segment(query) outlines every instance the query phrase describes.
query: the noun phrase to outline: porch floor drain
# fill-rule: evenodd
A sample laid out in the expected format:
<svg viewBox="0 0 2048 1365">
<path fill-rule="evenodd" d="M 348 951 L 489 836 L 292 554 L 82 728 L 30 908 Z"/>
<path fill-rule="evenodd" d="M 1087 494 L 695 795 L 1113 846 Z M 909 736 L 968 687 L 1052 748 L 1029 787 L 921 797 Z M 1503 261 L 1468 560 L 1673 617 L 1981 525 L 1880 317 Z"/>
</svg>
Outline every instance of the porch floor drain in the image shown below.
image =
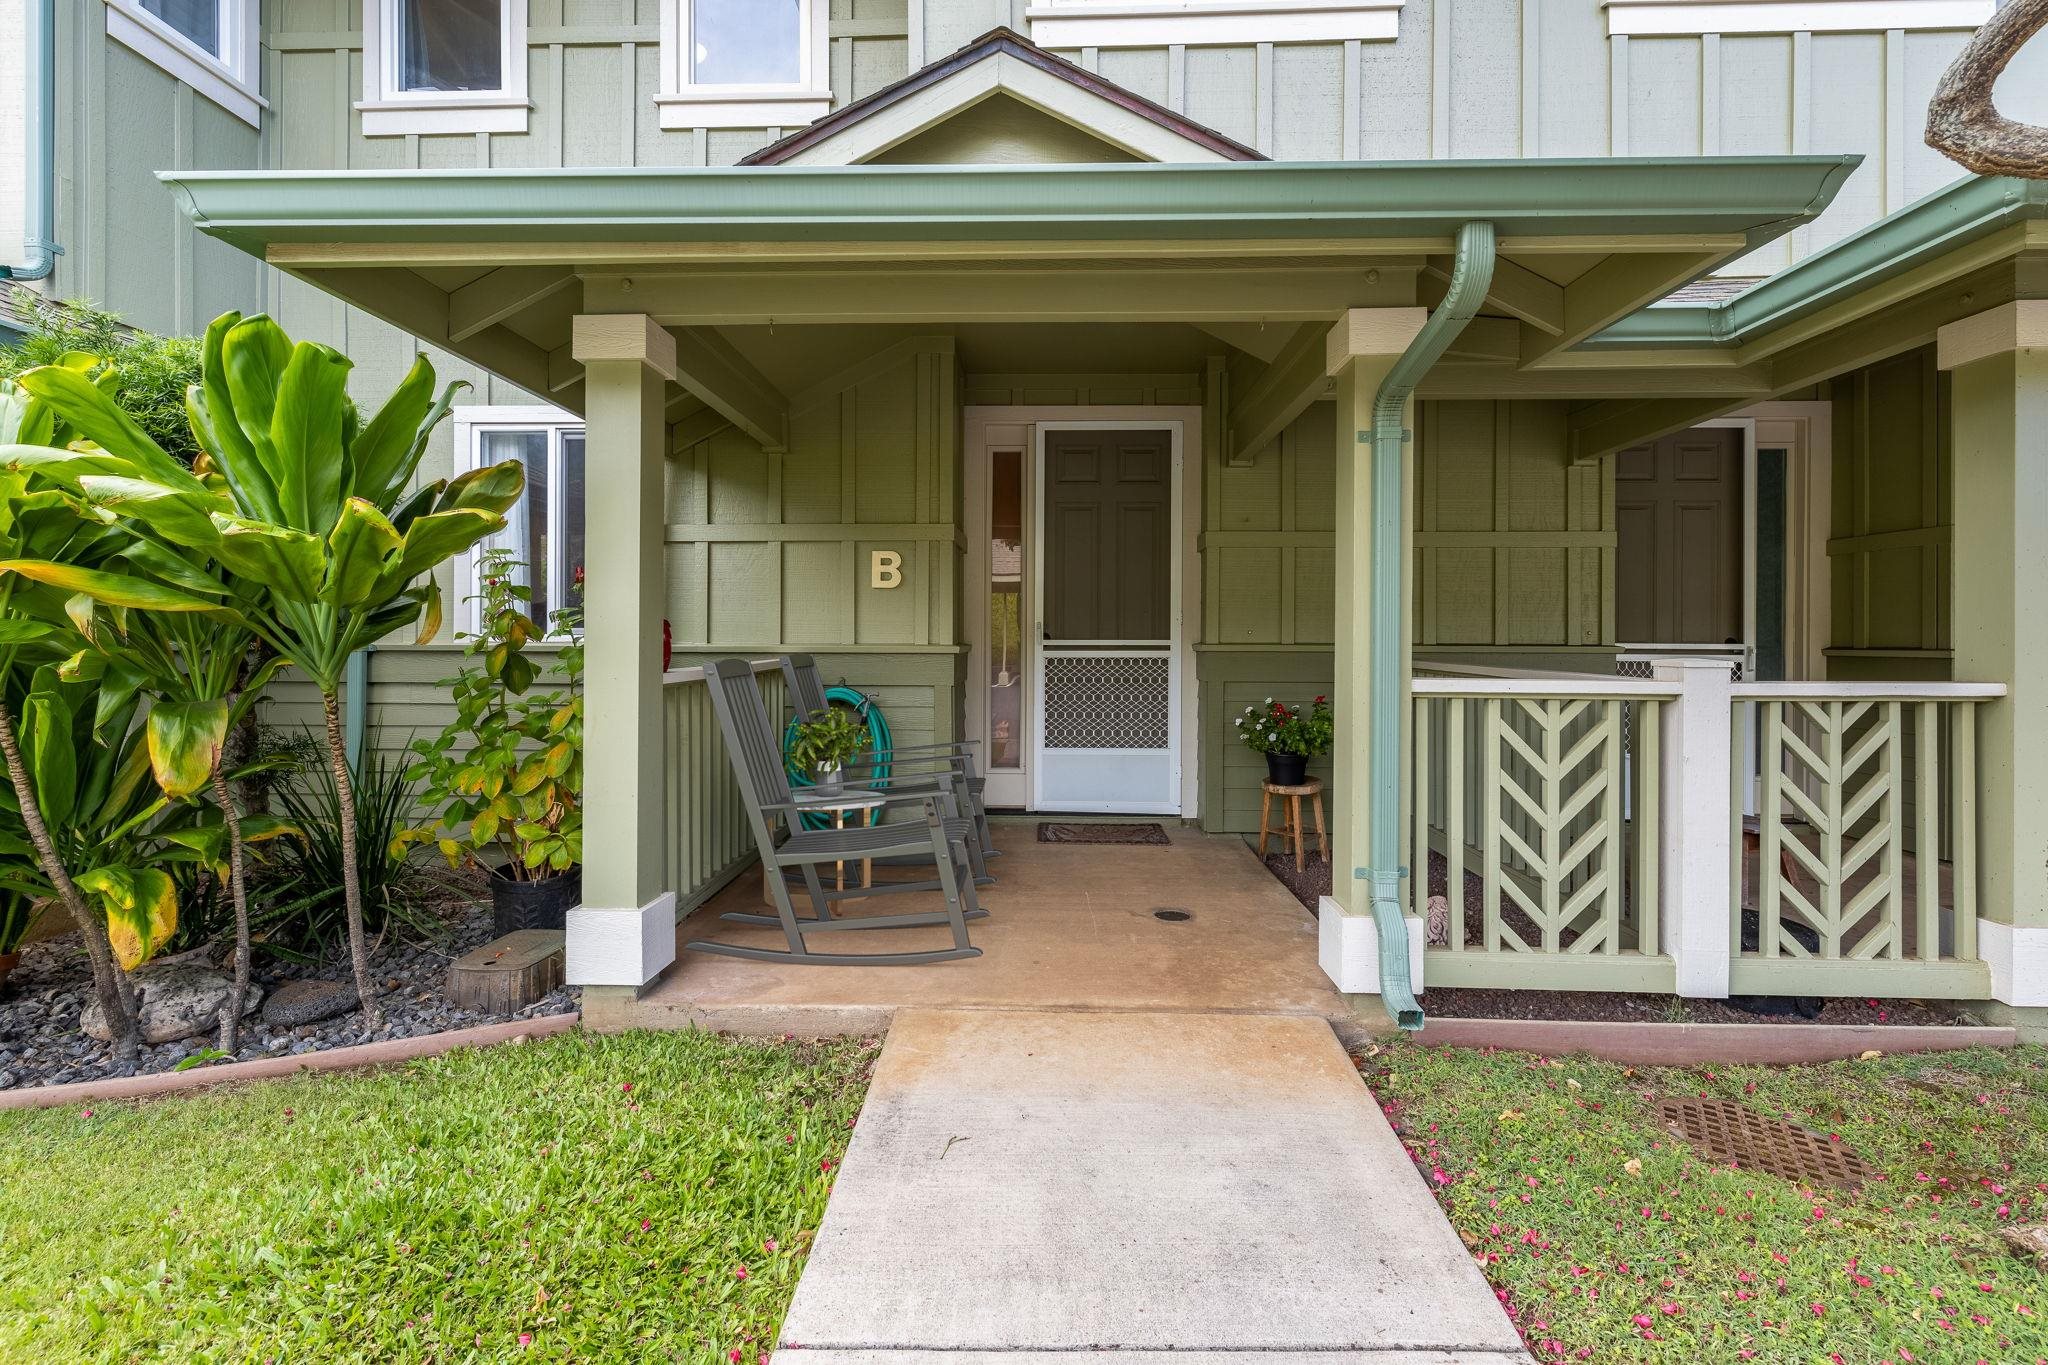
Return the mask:
<svg viewBox="0 0 2048 1365">
<path fill-rule="evenodd" d="M 1667 1129 L 1691 1143 L 1713 1161 L 1761 1171 L 1806 1185 L 1825 1185 L 1853 1191 L 1876 1174 L 1875 1168 L 1828 1136 L 1780 1120 L 1768 1118 L 1734 1102 L 1697 1098 L 1666 1098 L 1655 1101 L 1656 1115 Z"/>
<path fill-rule="evenodd" d="M 1191 912 L 1183 909 L 1173 908 L 1157 908 L 1152 911 L 1153 916 L 1157 919 L 1168 922 L 1183 922 L 1191 920 L 1193 916 Z"/>
</svg>

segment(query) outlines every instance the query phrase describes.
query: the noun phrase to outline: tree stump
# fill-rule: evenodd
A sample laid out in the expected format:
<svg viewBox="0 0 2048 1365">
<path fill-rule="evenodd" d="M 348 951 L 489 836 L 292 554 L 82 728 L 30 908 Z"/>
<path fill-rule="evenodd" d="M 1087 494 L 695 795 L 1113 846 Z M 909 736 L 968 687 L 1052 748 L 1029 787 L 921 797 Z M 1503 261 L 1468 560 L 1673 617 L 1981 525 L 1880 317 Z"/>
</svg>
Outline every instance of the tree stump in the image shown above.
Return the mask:
<svg viewBox="0 0 2048 1365">
<path fill-rule="evenodd" d="M 534 1003 L 565 983 L 564 931 L 528 929 L 507 934 L 464 955 L 450 965 L 446 992 L 450 1007 L 501 1014 L 512 1014 Z"/>
</svg>

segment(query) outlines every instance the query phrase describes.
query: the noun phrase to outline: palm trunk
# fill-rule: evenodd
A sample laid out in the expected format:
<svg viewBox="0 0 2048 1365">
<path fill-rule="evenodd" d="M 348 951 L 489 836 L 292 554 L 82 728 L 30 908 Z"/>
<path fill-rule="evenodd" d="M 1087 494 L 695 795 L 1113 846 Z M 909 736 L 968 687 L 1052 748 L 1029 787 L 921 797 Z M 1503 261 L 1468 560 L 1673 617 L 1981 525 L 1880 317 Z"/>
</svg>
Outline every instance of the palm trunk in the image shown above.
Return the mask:
<svg viewBox="0 0 2048 1365">
<path fill-rule="evenodd" d="M 383 1014 L 376 1002 L 368 967 L 357 856 L 358 829 L 352 781 L 340 715 L 338 694 L 325 690 L 323 697 L 330 763 L 336 785 L 339 814 L 346 919 L 354 977 L 359 994 L 365 1028 L 372 1032 L 383 1028 Z"/>
<path fill-rule="evenodd" d="M 229 835 L 230 863 L 230 888 L 235 912 L 236 940 L 233 986 L 221 1013 L 218 1049 L 230 1055 L 237 1051 L 239 1026 L 247 996 L 250 973 L 251 943 L 245 875 L 245 851 L 239 813 L 228 783 L 220 766 L 216 764 L 211 779 L 214 796 L 222 812 Z"/>
<path fill-rule="evenodd" d="M 43 870 L 76 923 L 87 952 L 96 993 L 109 1030 L 113 1057 L 118 1062 L 133 1063 L 139 1055 L 140 1031 L 138 1011 L 128 984 L 115 963 L 105 924 L 87 904 L 57 852 L 22 761 L 13 715 L 4 704 L 0 704 L 0 748 L 26 829 Z"/>
</svg>

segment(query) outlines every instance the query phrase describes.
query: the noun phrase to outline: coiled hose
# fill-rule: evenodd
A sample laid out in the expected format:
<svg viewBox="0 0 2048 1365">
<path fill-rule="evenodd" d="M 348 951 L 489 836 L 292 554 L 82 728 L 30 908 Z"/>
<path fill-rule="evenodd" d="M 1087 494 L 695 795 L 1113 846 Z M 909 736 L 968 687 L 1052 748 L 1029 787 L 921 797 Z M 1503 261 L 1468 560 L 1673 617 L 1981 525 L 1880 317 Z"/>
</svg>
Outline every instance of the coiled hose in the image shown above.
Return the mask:
<svg viewBox="0 0 2048 1365">
<path fill-rule="evenodd" d="M 892 733 L 881 708 L 873 699 L 856 689 L 842 684 L 828 687 L 825 692 L 827 704 L 848 705 L 865 725 L 870 737 L 869 753 L 877 757 L 872 769 L 864 781 L 864 786 L 887 789 L 891 771 L 889 757 L 893 749 Z M 805 717 L 792 716 L 786 728 L 783 742 L 786 772 L 792 787 L 809 787 L 815 785 L 811 774 L 801 771 L 792 757 L 800 723 Z M 803 820 L 806 828 L 821 829 L 831 826 L 832 816 L 828 811 L 805 813 Z M 865 813 L 870 822 L 878 813 L 871 811 Z"/>
</svg>

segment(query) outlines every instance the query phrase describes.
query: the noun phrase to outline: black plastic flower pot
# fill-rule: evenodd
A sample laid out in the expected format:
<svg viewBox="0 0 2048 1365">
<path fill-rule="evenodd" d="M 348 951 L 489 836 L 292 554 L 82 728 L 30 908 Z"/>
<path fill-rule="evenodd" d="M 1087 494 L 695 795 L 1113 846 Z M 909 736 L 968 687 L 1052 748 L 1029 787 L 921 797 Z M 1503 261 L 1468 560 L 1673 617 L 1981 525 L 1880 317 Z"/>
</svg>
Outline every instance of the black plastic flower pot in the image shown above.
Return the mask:
<svg viewBox="0 0 2048 1365">
<path fill-rule="evenodd" d="M 521 929 L 565 929 L 566 911 L 580 902 L 582 870 L 578 867 L 558 875 L 539 880 L 519 881 L 494 873 L 491 878 L 493 902 L 493 932 L 498 938 Z"/>
<path fill-rule="evenodd" d="M 1304 754 L 1273 752 L 1267 752 L 1265 756 L 1268 768 L 1269 781 L 1275 785 L 1294 786 L 1302 785 L 1306 780 L 1308 756 Z"/>
</svg>

